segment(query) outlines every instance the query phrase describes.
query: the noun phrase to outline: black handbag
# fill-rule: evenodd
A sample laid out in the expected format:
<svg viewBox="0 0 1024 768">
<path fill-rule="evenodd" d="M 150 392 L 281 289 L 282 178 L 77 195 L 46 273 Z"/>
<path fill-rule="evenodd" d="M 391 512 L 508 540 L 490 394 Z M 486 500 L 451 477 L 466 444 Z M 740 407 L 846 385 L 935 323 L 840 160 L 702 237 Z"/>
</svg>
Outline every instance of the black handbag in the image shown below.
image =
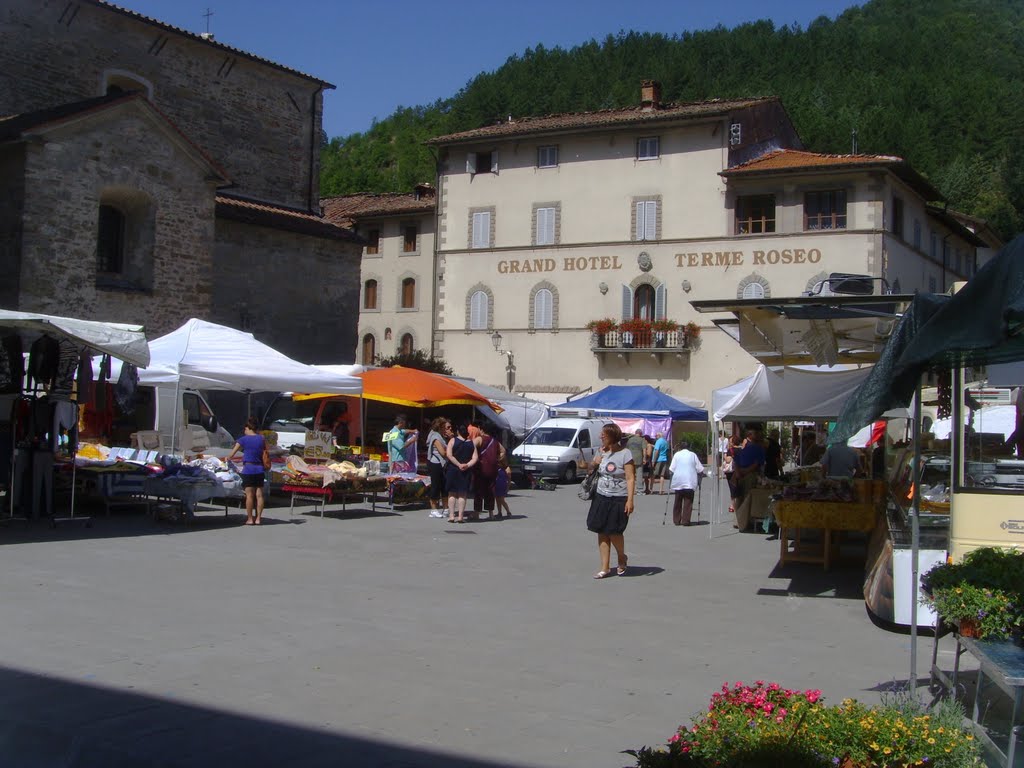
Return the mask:
<svg viewBox="0 0 1024 768">
<path fill-rule="evenodd" d="M 598 470 L 594 469 L 586 475 L 582 481 L 578 490 L 579 499 L 586 501 L 591 501 L 596 491 L 598 476 Z"/>
</svg>

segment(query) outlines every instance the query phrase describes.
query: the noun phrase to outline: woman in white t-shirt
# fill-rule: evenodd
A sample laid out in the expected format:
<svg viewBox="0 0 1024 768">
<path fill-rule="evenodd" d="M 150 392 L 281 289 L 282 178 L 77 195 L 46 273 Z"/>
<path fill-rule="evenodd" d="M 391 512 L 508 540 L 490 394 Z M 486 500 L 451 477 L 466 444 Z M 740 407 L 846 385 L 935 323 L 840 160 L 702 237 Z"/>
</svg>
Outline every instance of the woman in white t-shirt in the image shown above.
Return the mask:
<svg viewBox="0 0 1024 768">
<path fill-rule="evenodd" d="M 602 569 L 593 575 L 595 579 L 602 579 L 611 575 L 610 557 L 611 547 L 615 548 L 617 555 L 617 574 L 621 576 L 626 574 L 628 558 L 624 551 L 624 532 L 634 508 L 635 478 L 635 467 L 631 450 L 621 448 L 622 430 L 614 423 L 605 424 L 601 431 L 601 450 L 595 458 L 593 466 L 599 472 L 596 489 L 587 518 L 587 529 L 598 534 L 598 545 Z"/>
</svg>

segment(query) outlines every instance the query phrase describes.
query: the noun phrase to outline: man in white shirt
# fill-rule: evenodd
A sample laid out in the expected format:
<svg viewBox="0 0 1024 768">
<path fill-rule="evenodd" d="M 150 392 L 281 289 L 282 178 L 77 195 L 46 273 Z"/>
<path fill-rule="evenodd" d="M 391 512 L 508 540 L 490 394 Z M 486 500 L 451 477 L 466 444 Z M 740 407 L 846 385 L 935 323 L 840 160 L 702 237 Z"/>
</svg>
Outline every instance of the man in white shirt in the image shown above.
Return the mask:
<svg viewBox="0 0 1024 768">
<path fill-rule="evenodd" d="M 674 525 L 692 526 L 691 518 L 694 495 L 704 471 L 704 467 L 695 453 L 689 450 L 689 443 L 684 440 L 679 443 L 679 448 L 672 458 L 669 470 L 671 476 L 670 487 L 674 494 L 673 517 Z"/>
</svg>

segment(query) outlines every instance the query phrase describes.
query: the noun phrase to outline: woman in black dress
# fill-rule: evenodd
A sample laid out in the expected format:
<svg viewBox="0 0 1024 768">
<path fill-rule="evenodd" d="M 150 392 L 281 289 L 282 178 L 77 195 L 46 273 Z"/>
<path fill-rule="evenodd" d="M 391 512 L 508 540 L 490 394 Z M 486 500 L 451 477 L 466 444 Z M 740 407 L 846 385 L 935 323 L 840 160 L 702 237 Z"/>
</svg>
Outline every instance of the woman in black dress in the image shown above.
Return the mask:
<svg viewBox="0 0 1024 768">
<path fill-rule="evenodd" d="M 448 463 L 445 476 L 449 510 L 448 523 L 463 523 L 467 496 L 471 485 L 471 468 L 478 462 L 478 454 L 475 444 L 469 437 L 468 426 L 464 423 L 459 423 L 455 434 L 449 441 L 447 447 Z M 459 515 L 456 520 L 456 509 Z"/>
<path fill-rule="evenodd" d="M 587 518 L 587 529 L 597 534 L 601 569 L 593 575 L 595 579 L 603 579 L 611 575 L 610 553 L 613 546 L 617 554 L 617 576 L 626 575 L 628 558 L 624 550 L 624 532 L 634 508 L 635 484 L 635 467 L 631 450 L 620 448 L 622 433 L 617 424 L 609 423 L 601 429 L 601 450 L 595 458 L 592 468 L 599 471 L 596 489 Z"/>
</svg>

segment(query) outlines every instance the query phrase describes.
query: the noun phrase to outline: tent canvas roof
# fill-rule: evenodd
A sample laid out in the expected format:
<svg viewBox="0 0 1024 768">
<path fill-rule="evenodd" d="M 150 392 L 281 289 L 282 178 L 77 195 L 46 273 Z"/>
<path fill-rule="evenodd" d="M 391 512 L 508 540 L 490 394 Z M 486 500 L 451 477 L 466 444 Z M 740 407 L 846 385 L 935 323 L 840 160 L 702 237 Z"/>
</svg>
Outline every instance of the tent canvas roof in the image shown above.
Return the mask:
<svg viewBox="0 0 1024 768">
<path fill-rule="evenodd" d="M 787 368 L 778 373 L 760 365 L 754 375 L 732 385 L 713 391 L 712 408 L 716 421 L 731 420 L 735 421 L 775 419 L 784 420 L 807 419 L 835 419 L 846 401 L 871 372 L 870 368 L 847 370 L 817 371 Z"/>
<path fill-rule="evenodd" d="M 76 343 L 83 345 L 98 354 L 108 354 L 117 359 L 126 361 L 141 368 L 150 363 L 150 350 L 146 340 L 143 326 L 126 324 L 91 321 L 34 313 L 22 312 L 0 309 L 0 327 L 11 328 L 66 338 Z"/>
<path fill-rule="evenodd" d="M 610 385 L 590 395 L 565 402 L 564 407 L 591 409 L 600 414 L 621 414 L 659 416 L 670 416 L 673 420 L 694 421 L 706 421 L 708 417 L 707 411 L 689 405 L 648 385 Z"/>
<path fill-rule="evenodd" d="M 469 388 L 503 408 L 501 415 L 495 414 L 498 418 L 490 417 L 500 426 L 509 428 L 514 434 L 521 437 L 535 425 L 547 416 L 548 408 L 544 403 L 510 393 L 505 390 L 490 386 L 471 379 L 453 376 L 451 379 Z"/>
<path fill-rule="evenodd" d="M 359 378 L 321 370 L 294 360 L 255 339 L 252 334 L 193 318 L 176 330 L 150 342 L 149 347 L 152 358 L 149 366 L 139 372 L 140 385 L 165 385 L 178 383 L 182 386 L 203 389 L 245 392 L 282 391 L 320 391 L 325 393 L 358 395 L 363 387 Z"/>
</svg>

